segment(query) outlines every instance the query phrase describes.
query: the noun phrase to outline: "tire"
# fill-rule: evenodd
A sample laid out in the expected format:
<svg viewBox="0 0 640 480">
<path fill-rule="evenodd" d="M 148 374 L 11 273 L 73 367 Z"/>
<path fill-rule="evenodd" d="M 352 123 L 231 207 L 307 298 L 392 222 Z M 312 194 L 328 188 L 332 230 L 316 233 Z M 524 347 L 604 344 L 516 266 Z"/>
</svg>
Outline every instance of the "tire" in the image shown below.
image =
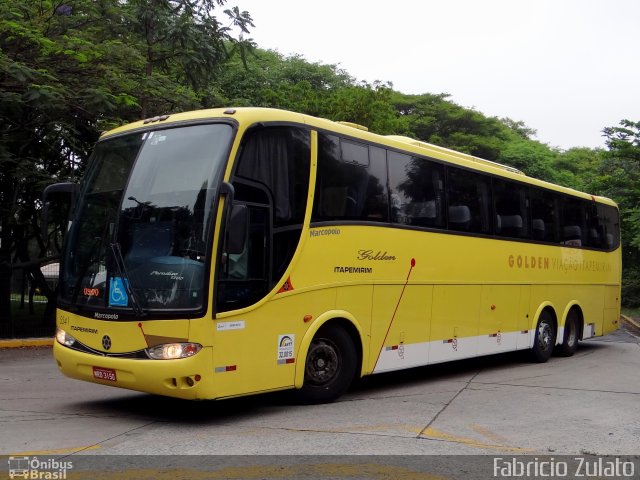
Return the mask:
<svg viewBox="0 0 640 480">
<path fill-rule="evenodd" d="M 348 333 L 343 329 L 333 324 L 320 329 L 310 344 L 305 363 L 305 370 L 303 386 L 298 392 L 299 399 L 306 403 L 312 404 L 332 402 L 342 395 L 349 387 L 356 376 L 357 363 L 357 355 L 353 341 Z"/>
<path fill-rule="evenodd" d="M 537 323 L 535 335 L 534 344 L 531 350 L 531 355 L 534 362 L 543 363 L 547 361 L 551 356 L 553 352 L 555 344 L 555 331 L 551 314 L 547 311 L 543 311 Z"/>
<path fill-rule="evenodd" d="M 579 329 L 579 321 L 578 316 L 574 310 L 571 310 L 568 315 L 565 323 L 563 340 L 562 344 L 558 346 L 556 351 L 559 356 L 568 357 L 572 356 L 576 351 L 578 346 L 579 336 L 578 327 Z"/>
</svg>

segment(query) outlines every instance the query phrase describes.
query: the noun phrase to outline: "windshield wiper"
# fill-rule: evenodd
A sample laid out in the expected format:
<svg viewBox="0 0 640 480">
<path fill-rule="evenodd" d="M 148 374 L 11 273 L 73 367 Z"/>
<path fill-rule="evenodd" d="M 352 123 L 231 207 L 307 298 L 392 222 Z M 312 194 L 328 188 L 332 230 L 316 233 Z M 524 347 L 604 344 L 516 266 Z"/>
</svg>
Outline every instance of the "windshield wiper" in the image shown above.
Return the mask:
<svg viewBox="0 0 640 480">
<path fill-rule="evenodd" d="M 111 243 L 110 246 L 114 259 L 117 272 L 123 283 L 131 302 L 131 306 L 136 316 L 141 317 L 145 315 L 145 313 L 140 304 L 131 286 L 131 282 L 127 272 L 124 260 L 121 251 L 119 243 Z"/>
</svg>

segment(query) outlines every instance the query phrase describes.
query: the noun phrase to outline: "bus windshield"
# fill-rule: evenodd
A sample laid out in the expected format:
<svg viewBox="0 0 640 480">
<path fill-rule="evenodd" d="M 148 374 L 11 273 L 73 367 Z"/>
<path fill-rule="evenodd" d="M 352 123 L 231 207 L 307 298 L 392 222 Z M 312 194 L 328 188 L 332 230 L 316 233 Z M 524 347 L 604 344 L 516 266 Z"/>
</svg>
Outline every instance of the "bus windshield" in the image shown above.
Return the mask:
<svg viewBox="0 0 640 480">
<path fill-rule="evenodd" d="M 202 308 L 204 302 L 212 219 L 216 189 L 225 166 L 233 134 L 233 128 L 227 124 L 205 124 L 134 133 L 113 138 L 98 143 L 81 189 L 81 194 L 67 239 L 60 288 L 60 302 L 69 306 L 131 310 L 139 314 L 144 310 L 196 310 Z"/>
</svg>

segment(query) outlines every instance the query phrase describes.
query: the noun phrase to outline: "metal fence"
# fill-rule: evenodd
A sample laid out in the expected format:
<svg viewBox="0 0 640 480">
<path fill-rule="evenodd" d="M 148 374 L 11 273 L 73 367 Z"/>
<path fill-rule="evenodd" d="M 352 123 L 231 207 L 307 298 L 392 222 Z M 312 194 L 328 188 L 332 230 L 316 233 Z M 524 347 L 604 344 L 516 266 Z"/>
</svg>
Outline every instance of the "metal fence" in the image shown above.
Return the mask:
<svg viewBox="0 0 640 480">
<path fill-rule="evenodd" d="M 59 265 L 56 261 L 15 267 L 11 269 L 10 317 L 0 319 L 0 338 L 20 338 L 53 336 L 55 328 L 54 308 L 52 292 L 56 291 L 58 279 Z"/>
</svg>

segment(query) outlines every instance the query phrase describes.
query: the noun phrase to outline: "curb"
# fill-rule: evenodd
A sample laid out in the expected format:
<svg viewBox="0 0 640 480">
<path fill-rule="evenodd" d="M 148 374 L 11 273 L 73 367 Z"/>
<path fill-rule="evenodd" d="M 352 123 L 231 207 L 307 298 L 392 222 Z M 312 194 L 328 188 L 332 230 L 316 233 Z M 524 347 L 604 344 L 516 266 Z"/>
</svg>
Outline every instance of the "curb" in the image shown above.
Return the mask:
<svg viewBox="0 0 640 480">
<path fill-rule="evenodd" d="M 640 329 L 640 322 L 632 318 L 625 315 L 621 314 L 621 318 L 626 322 L 630 324 L 639 329 Z"/>
<path fill-rule="evenodd" d="M 39 347 L 48 347 L 53 346 L 53 338 L 30 338 L 28 339 L 14 339 L 0 340 L 0 349 L 7 348 Z"/>
</svg>

